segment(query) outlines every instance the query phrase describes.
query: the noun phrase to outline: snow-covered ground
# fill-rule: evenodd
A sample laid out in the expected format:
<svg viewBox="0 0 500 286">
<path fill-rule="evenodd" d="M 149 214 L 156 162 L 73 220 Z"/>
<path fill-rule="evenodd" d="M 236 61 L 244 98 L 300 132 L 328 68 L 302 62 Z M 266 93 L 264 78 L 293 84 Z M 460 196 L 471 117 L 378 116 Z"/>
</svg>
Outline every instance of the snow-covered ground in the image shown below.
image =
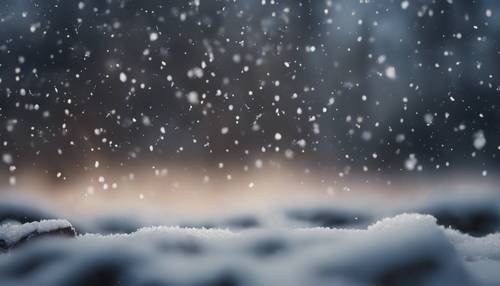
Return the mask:
<svg viewBox="0 0 500 286">
<path fill-rule="evenodd" d="M 0 285 L 256 285 L 500 285 L 500 198 L 496 193 L 485 193 L 469 195 L 434 195 L 426 199 L 396 204 L 389 208 L 378 205 L 304 201 L 300 203 L 277 205 L 269 209 L 200 217 L 176 217 L 172 218 L 142 217 L 133 212 L 82 219 L 51 212 L 39 205 L 13 198 L 0 200 L 0 220 L 5 223 L 0 228 L 0 240 L 5 250 L 0 256 Z M 70 220 L 77 234 L 74 238 L 68 221 L 52 220 L 30 223 L 28 221 L 62 217 Z"/>
<path fill-rule="evenodd" d="M 0 256 L 0 280 L 2 285 L 497 285 L 500 281 L 500 234 L 492 234 L 478 238 L 436 225 L 436 218 L 429 215 L 411 214 L 402 214 L 384 219 L 362 229 L 312 228 L 266 228 L 242 230 L 166 227 L 146 227 L 130 234 L 103 235 L 95 234 L 85 234 L 72 239 L 54 238 L 41 239 Z"/>
</svg>

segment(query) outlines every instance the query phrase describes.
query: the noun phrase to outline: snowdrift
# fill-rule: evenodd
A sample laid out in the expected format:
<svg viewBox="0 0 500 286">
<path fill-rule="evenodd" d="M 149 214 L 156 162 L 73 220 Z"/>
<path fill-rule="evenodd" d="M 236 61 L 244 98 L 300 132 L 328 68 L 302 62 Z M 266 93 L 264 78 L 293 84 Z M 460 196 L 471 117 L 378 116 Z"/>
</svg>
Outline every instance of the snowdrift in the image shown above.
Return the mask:
<svg viewBox="0 0 500 286">
<path fill-rule="evenodd" d="M 208 229 L 169 227 L 147 227 L 132 233 L 111 235 L 85 234 L 72 238 L 56 236 L 35 239 L 0 256 L 0 285 L 7 285 L 242 285 L 497 285 L 500 281 L 500 234 L 492 234 L 479 238 L 439 226 L 435 218 L 429 215 L 411 214 L 403 214 L 381 220 L 363 229 L 316 228 L 256 228 L 238 231 L 223 229 Z M 2 227 L 2 238 L 8 237 L 11 244 L 25 236 L 19 234 L 58 228 L 67 228 L 68 224 L 62 220 L 42 223 Z"/>
<path fill-rule="evenodd" d="M 58 213 L 34 200 L 13 197 L 0 199 L 0 285 L 52 286 L 105 285 L 341 285 L 353 286 L 380 285 L 472 285 L 487 286 L 500 285 L 500 195 L 493 192 L 476 193 L 468 192 L 461 194 L 433 195 L 421 200 L 400 201 L 394 204 L 378 204 L 373 201 L 304 201 L 291 204 L 279 204 L 269 209 L 240 211 L 200 217 L 189 217 L 162 215 L 144 216 L 137 212 L 102 214 L 87 217 Z"/>
</svg>

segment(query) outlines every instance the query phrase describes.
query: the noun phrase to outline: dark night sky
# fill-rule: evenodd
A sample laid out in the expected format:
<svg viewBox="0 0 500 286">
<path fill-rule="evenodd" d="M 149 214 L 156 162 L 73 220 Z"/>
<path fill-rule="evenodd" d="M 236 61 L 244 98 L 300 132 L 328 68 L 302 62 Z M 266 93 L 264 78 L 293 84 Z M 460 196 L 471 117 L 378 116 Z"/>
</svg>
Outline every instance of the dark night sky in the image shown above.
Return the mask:
<svg viewBox="0 0 500 286">
<path fill-rule="evenodd" d="M 93 167 L 96 157 L 109 168 L 146 163 L 200 162 L 216 168 L 218 162 L 252 163 L 269 155 L 279 161 L 338 167 L 346 171 L 407 172 L 470 168 L 481 171 L 499 168 L 497 154 L 500 150 L 500 87 L 498 81 L 500 69 L 500 4 L 495 1 L 240 1 L 40 1 L 9 0 L 0 2 L 0 111 L 3 172 L 15 172 L 24 168 L 85 170 Z"/>
</svg>

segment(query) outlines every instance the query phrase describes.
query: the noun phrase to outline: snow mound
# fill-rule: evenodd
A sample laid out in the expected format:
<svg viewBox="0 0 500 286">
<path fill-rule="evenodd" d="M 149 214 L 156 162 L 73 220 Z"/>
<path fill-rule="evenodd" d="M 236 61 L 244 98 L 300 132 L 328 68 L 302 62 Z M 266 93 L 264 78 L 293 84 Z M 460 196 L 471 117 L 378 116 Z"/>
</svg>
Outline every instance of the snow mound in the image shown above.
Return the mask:
<svg viewBox="0 0 500 286">
<path fill-rule="evenodd" d="M 382 219 L 364 229 L 316 228 L 259 228 L 240 230 L 169 227 L 147 227 L 130 234 L 103 235 L 95 234 L 82 235 L 70 240 L 39 240 L 0 256 L 0 285 L 7 285 L 193 285 L 408 285 L 498 285 L 500 281 L 496 270 L 500 264 L 500 234 L 476 238 L 438 225 L 435 218 L 429 215 L 411 214 L 402 214 L 391 218 Z M 12 236 L 3 228 L 2 236 Z"/>
<path fill-rule="evenodd" d="M 59 235 L 65 235 L 74 236 L 75 234 L 71 224 L 66 220 L 43 220 L 41 221 L 22 224 L 12 223 L 7 223 L 0 226 L 0 249 L 7 249 L 18 245 L 23 242 L 36 237 L 58 234 Z"/>
</svg>

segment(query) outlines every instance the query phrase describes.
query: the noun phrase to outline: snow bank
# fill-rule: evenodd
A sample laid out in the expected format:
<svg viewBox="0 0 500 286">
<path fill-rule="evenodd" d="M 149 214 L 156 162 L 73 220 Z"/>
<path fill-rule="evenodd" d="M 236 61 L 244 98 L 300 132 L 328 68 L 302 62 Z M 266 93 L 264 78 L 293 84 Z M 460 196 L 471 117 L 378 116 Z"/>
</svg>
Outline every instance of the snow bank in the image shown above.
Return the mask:
<svg viewBox="0 0 500 286">
<path fill-rule="evenodd" d="M 70 219 L 78 228 L 79 233 L 92 232 L 72 239 L 32 239 L 47 234 L 60 234 L 58 230 L 71 228 L 68 222 L 59 220 L 34 222 L 23 225 L 10 223 L 0 226 L 0 245 L 11 250 L 0 255 L 0 285 L 231 285 L 463 285 L 500 285 L 500 197 L 497 193 L 479 194 L 471 193 L 444 196 L 433 195 L 420 200 L 410 200 L 406 203 L 382 204 L 359 200 L 351 204 L 340 200 L 320 202 L 309 201 L 264 210 L 225 214 L 220 216 L 184 217 L 161 215 L 148 216 L 128 213 Z M 41 208 L 25 207 L 30 205 L 10 201 L 1 219 L 4 223 L 35 218 L 37 214 L 52 213 Z M 159 227 L 145 227 L 152 225 L 167 225 Z M 423 214 L 403 214 L 407 212 Z"/>
<path fill-rule="evenodd" d="M 187 285 L 399 285 L 498 285 L 500 281 L 496 269 L 500 262 L 500 234 L 476 238 L 438 225 L 432 215 L 404 214 L 394 217 L 381 220 L 364 229 L 308 228 L 265 228 L 242 230 L 237 232 L 226 229 L 206 229 L 171 227 L 153 227 L 143 228 L 131 234 L 103 235 L 91 234 L 83 235 L 71 240 L 39 240 L 17 249 L 8 255 L 0 255 L 0 285 Z"/>
<path fill-rule="evenodd" d="M 12 223 L 7 223 L 0 226 L 0 249 L 7 249 L 15 246 L 23 242 L 32 238 L 53 234 L 74 236 L 75 234 L 71 224 L 66 220 L 43 220 L 41 221 L 22 224 Z"/>
</svg>

